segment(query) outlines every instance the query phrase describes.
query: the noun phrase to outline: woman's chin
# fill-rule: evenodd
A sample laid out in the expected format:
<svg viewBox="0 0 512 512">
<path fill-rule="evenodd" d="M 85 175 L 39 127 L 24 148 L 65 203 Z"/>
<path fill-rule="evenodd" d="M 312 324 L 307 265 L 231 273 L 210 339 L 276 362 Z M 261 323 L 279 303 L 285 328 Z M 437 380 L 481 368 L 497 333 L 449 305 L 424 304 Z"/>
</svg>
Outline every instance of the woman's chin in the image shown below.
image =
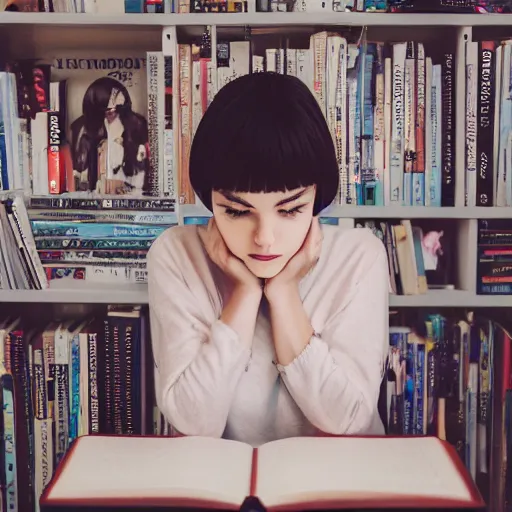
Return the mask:
<svg viewBox="0 0 512 512">
<path fill-rule="evenodd" d="M 253 274 L 257 277 L 263 279 L 270 279 L 276 276 L 283 268 L 286 262 L 259 262 L 257 263 L 253 261 L 249 262 L 245 261 L 246 265 Z"/>
</svg>

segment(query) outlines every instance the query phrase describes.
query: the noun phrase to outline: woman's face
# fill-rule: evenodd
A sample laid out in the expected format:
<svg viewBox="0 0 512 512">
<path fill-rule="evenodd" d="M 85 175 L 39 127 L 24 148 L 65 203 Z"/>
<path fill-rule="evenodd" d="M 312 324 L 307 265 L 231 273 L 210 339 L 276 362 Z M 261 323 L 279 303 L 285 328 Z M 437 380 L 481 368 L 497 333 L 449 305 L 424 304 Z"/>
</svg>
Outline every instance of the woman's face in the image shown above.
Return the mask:
<svg viewBox="0 0 512 512">
<path fill-rule="evenodd" d="M 278 274 L 301 247 L 306 237 L 312 221 L 316 186 L 303 187 L 285 192 L 259 193 L 241 193 L 212 191 L 213 214 L 220 232 L 229 250 L 246 264 L 250 271 L 259 278 L 271 278 Z"/>
<path fill-rule="evenodd" d="M 111 94 L 107 107 L 105 115 L 107 122 L 112 123 L 118 116 L 117 107 L 122 106 L 126 103 L 126 99 L 123 94 L 120 90 L 113 88 Z"/>
</svg>

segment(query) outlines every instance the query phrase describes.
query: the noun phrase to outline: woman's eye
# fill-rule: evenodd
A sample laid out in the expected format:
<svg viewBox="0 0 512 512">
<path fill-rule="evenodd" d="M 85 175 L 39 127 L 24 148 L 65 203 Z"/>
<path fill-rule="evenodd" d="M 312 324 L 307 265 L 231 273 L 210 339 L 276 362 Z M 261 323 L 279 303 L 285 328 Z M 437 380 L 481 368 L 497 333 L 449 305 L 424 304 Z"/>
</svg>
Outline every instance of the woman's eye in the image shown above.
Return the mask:
<svg viewBox="0 0 512 512">
<path fill-rule="evenodd" d="M 283 215 L 291 217 L 293 217 L 302 212 L 302 206 L 298 206 L 289 210 L 280 210 L 279 212 Z"/>
<path fill-rule="evenodd" d="M 225 209 L 226 214 L 234 218 L 238 218 L 243 216 L 249 213 L 249 210 L 240 210 L 228 207 L 228 208 Z"/>
</svg>

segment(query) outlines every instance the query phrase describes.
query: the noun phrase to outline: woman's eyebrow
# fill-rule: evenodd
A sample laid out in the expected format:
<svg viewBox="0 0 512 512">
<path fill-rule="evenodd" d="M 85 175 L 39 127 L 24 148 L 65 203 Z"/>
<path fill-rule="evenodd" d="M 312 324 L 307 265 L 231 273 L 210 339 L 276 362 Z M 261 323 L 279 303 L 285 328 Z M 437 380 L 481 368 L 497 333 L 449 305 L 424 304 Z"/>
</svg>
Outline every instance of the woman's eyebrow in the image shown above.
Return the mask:
<svg viewBox="0 0 512 512">
<path fill-rule="evenodd" d="M 223 195 L 229 201 L 237 203 L 248 208 L 254 208 L 251 204 L 247 202 L 233 194 L 229 192 L 219 191 L 219 193 Z"/>
<path fill-rule="evenodd" d="M 304 188 L 303 190 L 293 195 L 278 202 L 275 206 L 281 206 L 285 204 L 289 203 L 301 197 L 307 190 L 307 188 Z"/>
</svg>

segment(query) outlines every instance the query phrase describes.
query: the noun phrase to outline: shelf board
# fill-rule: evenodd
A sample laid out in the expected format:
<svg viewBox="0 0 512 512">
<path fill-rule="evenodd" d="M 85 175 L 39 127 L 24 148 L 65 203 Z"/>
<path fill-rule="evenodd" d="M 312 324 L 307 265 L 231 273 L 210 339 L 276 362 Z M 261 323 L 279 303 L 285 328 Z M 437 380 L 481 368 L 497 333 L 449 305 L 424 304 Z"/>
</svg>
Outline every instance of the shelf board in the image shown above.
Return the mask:
<svg viewBox="0 0 512 512">
<path fill-rule="evenodd" d="M 481 219 L 512 218 L 512 207 L 433 207 L 411 206 L 343 206 L 333 205 L 325 210 L 321 215 L 343 218 L 382 218 L 417 219 L 425 218 L 454 219 Z"/>
<path fill-rule="evenodd" d="M 485 308 L 490 307 L 494 308 L 499 307 L 512 307 L 512 295 L 500 296 L 476 295 L 464 290 L 430 290 L 427 294 L 411 295 L 407 296 L 401 295 L 390 295 L 390 307 L 416 307 L 435 308 L 450 307 Z"/>
<path fill-rule="evenodd" d="M 154 26 L 220 25 L 225 26 L 248 25 L 252 26 L 293 25 L 333 25 L 356 26 L 402 26 L 406 27 L 417 26 L 512 26 L 512 14 L 467 14 L 429 13 L 407 14 L 327 12 L 323 13 L 294 12 L 286 13 L 219 13 L 155 14 L 132 14 L 106 15 L 59 13 L 26 13 L 0 12 L 0 25 L 22 24 L 24 25 L 81 26 L 85 25 Z"/>
<path fill-rule="evenodd" d="M 512 218 L 512 207 L 436 207 L 406 206 L 348 206 L 332 205 L 322 212 L 321 216 L 344 218 L 367 219 L 378 218 L 383 219 L 387 218 L 392 219 L 429 219 L 433 218 L 444 219 L 489 219 Z M 200 205 L 179 205 L 181 217 L 206 216 L 212 215 L 206 208 Z"/>
<path fill-rule="evenodd" d="M 116 285 L 112 284 L 108 285 L 97 283 L 76 282 L 71 289 L 68 281 L 53 282 L 49 290 L 0 290 L 0 303 L 36 303 L 89 304 L 148 304 L 147 286 L 143 284 L 136 284 L 130 285 L 122 284 Z M 467 307 L 471 308 L 482 307 L 512 307 L 512 296 L 493 296 L 475 295 L 463 290 L 435 290 L 424 294 L 408 296 L 390 295 L 389 300 L 390 307 L 425 307 L 430 308 L 453 307 Z"/>
<path fill-rule="evenodd" d="M 50 288 L 46 290 L 0 290 L 0 302 L 19 303 L 59 303 L 68 304 L 72 303 L 95 304 L 148 304 L 147 284 L 119 284 L 87 283 L 84 281 L 78 281 L 73 284 L 73 288 L 70 287 L 69 281 L 52 281 Z"/>
</svg>

